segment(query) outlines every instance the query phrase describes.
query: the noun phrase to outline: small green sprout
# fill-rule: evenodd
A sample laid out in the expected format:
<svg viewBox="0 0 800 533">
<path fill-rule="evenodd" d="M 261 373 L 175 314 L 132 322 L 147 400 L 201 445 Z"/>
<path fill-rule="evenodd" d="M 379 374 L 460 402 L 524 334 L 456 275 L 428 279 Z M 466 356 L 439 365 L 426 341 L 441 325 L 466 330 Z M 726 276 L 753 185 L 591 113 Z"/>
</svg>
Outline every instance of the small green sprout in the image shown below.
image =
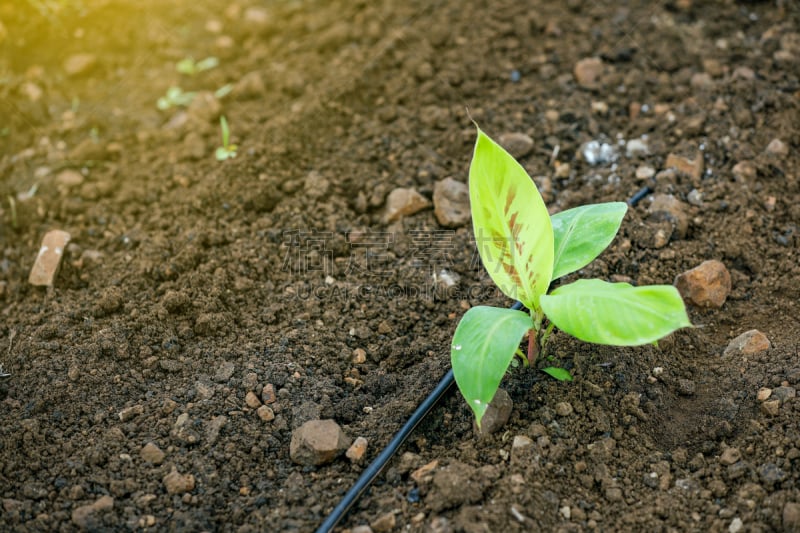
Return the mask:
<svg viewBox="0 0 800 533">
<path fill-rule="evenodd" d="M 175 107 L 182 106 L 184 107 L 189 105 L 196 96 L 196 92 L 184 92 L 180 87 L 174 86 L 168 89 L 165 96 L 158 98 L 157 105 L 158 109 L 165 110 Z"/>
<path fill-rule="evenodd" d="M 191 76 L 194 76 L 201 72 L 216 68 L 219 64 L 219 60 L 215 57 L 211 56 L 196 62 L 191 56 L 183 59 L 176 64 L 176 69 L 179 73 Z"/>
<path fill-rule="evenodd" d="M 236 156 L 238 146 L 234 144 L 230 144 L 230 133 L 227 121 L 225 117 L 221 115 L 220 121 L 222 141 L 222 145 L 216 149 L 215 156 L 218 161 L 223 161 Z"/>
<path fill-rule="evenodd" d="M 627 209 L 626 203 L 616 202 L 581 206 L 550 216 L 534 183 L 519 163 L 479 129 L 469 173 L 469 190 L 474 233 L 482 262 L 492 279 L 504 294 L 521 302 L 530 312 L 482 306 L 473 307 L 465 313 L 456 329 L 451 348 L 451 360 L 456 383 L 474 414 L 478 425 L 519 348 L 521 339 L 528 333 L 527 363 L 533 365 L 545 352 L 547 340 L 555 327 L 583 341 L 604 345 L 627 346 L 650 344 L 680 328 L 691 326 L 684 304 L 677 290 L 671 284 L 636 287 L 626 283 L 611 283 L 596 279 L 581 279 L 547 292 L 552 281 L 582 268 L 595 259 L 615 238 Z M 542 370 L 560 381 L 573 379 L 568 371 L 554 366 Z"/>
<path fill-rule="evenodd" d="M 230 94 L 233 89 L 233 84 L 225 84 L 214 92 L 214 98 L 221 99 Z"/>
</svg>

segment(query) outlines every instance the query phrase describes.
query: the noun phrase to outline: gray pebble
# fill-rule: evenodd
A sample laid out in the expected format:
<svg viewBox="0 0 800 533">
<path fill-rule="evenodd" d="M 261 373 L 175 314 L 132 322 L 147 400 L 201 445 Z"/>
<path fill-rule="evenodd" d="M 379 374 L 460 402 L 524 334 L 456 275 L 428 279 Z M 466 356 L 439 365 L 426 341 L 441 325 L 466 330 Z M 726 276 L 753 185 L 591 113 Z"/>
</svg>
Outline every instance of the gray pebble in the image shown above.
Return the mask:
<svg viewBox="0 0 800 533">
<path fill-rule="evenodd" d="M 231 362 L 224 362 L 219 368 L 215 374 L 214 380 L 219 383 L 224 383 L 228 381 L 232 376 L 235 370 L 235 365 Z"/>
</svg>

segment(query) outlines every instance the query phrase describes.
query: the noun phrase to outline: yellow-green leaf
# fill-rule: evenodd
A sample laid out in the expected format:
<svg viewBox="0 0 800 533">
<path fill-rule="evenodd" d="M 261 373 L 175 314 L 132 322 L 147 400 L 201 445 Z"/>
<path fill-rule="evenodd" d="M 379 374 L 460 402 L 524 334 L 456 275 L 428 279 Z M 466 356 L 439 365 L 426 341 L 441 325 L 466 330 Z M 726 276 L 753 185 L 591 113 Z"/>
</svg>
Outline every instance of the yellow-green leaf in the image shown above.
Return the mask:
<svg viewBox="0 0 800 533">
<path fill-rule="evenodd" d="M 563 285 L 541 299 L 542 307 L 547 317 L 561 330 L 583 341 L 599 344 L 621 346 L 634 346 L 652 343 L 678 329 L 691 326 L 682 298 L 675 287 L 670 285 L 654 285 L 635 287 L 625 283 L 610 283 L 596 279 L 582 279 L 567 285 Z"/>
<path fill-rule="evenodd" d="M 493 280 L 504 294 L 520 301 L 531 310 L 539 310 L 539 297 L 546 292 L 552 277 L 554 254 L 554 239 L 550 218 L 544 203 L 534 183 L 519 163 L 499 145 L 479 129 L 469 176 L 469 189 L 474 232 L 478 249 L 484 266 Z"/>
<path fill-rule="evenodd" d="M 455 332 L 451 349 L 451 362 L 456 383 L 474 414 L 479 427 L 483 416 L 489 404 L 492 400 L 523 336 L 533 325 L 531 317 L 523 311 L 482 306 L 476 306 L 468 310 L 462 318 Z"/>
</svg>

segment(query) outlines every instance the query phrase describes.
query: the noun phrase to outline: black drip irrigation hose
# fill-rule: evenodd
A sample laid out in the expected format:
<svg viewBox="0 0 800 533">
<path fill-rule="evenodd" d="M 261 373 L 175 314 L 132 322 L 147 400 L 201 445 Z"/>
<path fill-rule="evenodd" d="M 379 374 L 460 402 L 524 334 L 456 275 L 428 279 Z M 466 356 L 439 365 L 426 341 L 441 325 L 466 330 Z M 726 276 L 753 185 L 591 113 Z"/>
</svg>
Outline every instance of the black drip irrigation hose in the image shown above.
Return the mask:
<svg viewBox="0 0 800 533">
<path fill-rule="evenodd" d="M 363 493 L 367 490 L 389 461 L 417 426 L 445 393 L 449 390 L 454 383 L 454 370 L 450 369 L 435 388 L 413 413 L 409 419 L 382 451 L 362 473 L 355 483 L 317 529 L 315 533 L 330 533 Z M 645 186 L 632 196 L 627 203 L 633 207 L 654 190 L 648 186 Z M 523 309 L 522 302 L 517 302 L 510 308 L 516 310 Z"/>
</svg>

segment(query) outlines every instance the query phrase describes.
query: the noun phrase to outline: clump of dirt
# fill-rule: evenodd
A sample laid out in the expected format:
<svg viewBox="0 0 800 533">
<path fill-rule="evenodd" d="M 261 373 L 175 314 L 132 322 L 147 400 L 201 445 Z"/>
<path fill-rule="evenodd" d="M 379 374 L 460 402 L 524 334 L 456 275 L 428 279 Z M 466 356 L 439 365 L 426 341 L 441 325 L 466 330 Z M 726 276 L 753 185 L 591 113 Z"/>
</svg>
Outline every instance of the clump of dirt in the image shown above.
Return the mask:
<svg viewBox="0 0 800 533">
<path fill-rule="evenodd" d="M 432 411 L 397 458 L 341 526 L 371 525 L 374 531 L 672 530 L 703 531 L 800 529 L 799 338 L 798 187 L 800 11 L 790 2 L 585 2 L 403 3 L 200 1 L 189 3 L 99 1 L 62 3 L 0 2 L 0 104 L 6 119 L 0 129 L 0 362 L 10 377 L 0 378 L 0 489 L 2 529 L 313 530 L 449 367 L 449 341 L 461 314 L 473 304 L 508 305 L 480 266 L 468 224 L 443 225 L 429 206 L 387 222 L 386 196 L 403 187 L 433 201 L 435 185 L 449 177 L 464 183 L 477 122 L 489 135 L 515 134 L 521 159 L 553 212 L 586 203 L 627 199 L 647 185 L 655 192 L 628 212 L 618 239 L 580 275 L 642 284 L 665 283 L 710 258 L 726 264 L 733 288 L 721 308 L 690 308 L 694 328 L 678 332 L 655 347 L 625 348 L 588 346 L 557 332 L 551 342 L 556 359 L 577 378 L 563 385 L 532 369 L 511 371 L 503 385 L 515 403 L 509 422 L 494 436 L 475 436 L 469 409 L 455 392 Z M 335 419 L 349 439 L 367 438 L 366 457 L 309 467 L 292 463 L 289 452 L 292 430 L 314 419 Z M 44 232 L 57 227 L 73 235 L 55 284 L 47 290 L 28 285 L 27 276 Z M 767 351 L 722 355 L 732 339 L 755 328 L 771 341 Z M 227 117 L 239 155 L 222 163 L 215 160 L 221 114 Z M 176 71 L 177 61 L 218 57 L 219 66 L 190 76 Z M 190 105 L 156 106 L 172 86 L 196 95 Z M 454 285 L 442 286 L 442 269 Z"/>
</svg>

